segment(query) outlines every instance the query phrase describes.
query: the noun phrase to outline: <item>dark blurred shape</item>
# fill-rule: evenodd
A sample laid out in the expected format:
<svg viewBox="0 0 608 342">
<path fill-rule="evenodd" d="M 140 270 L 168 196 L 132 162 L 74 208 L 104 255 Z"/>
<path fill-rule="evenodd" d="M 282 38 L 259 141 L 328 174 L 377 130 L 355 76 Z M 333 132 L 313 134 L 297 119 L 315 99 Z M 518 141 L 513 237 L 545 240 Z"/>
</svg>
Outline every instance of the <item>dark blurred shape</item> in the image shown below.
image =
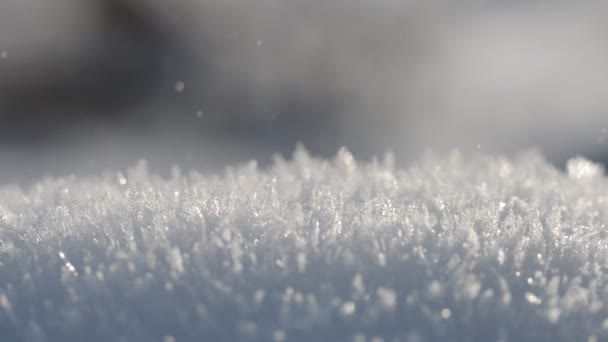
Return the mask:
<svg viewBox="0 0 608 342">
<path fill-rule="evenodd" d="M 54 141 L 78 134 L 83 129 L 101 132 L 105 130 L 123 130 L 136 136 L 143 133 L 174 134 L 176 128 L 182 134 L 214 136 L 224 139 L 253 140 L 263 144 L 277 144 L 310 138 L 331 124 L 333 116 L 346 108 L 341 88 L 323 80 L 333 62 L 332 49 L 310 50 L 310 66 L 294 68 L 298 63 L 295 55 L 275 56 L 298 48 L 291 39 L 296 29 L 288 28 L 283 34 L 277 32 L 261 47 L 256 44 L 256 28 L 259 24 L 251 25 L 250 19 L 239 20 L 250 6 L 253 15 L 272 5 L 272 1 L 265 1 L 259 6 L 240 4 L 234 7 L 217 3 L 194 5 L 181 1 L 166 3 L 156 1 L 122 0 L 89 0 L 97 26 L 91 24 L 92 38 L 69 47 L 75 52 L 59 54 L 22 55 L 0 64 L 0 141 L 7 143 L 37 143 L 42 140 Z M 205 113 L 204 126 L 192 119 L 198 110 Z M 295 3 L 278 5 L 278 9 L 300 6 Z M 306 27 L 318 19 L 313 12 Z M 178 83 L 182 84 L 180 92 L 173 88 Z"/>
<path fill-rule="evenodd" d="M 86 53 L 61 59 L 49 59 L 44 56 L 29 56 L 6 63 L 0 63 L 0 76 L 3 80 L 0 84 L 0 140 L 31 140 L 51 138 L 71 127 L 90 123 L 111 121 L 114 125 L 126 119 L 125 110 L 159 92 L 167 51 L 173 51 L 176 47 L 169 33 L 161 21 L 135 2 L 126 0 L 95 0 L 92 4 L 98 8 L 97 12 L 100 26 L 95 40 L 87 42 Z"/>
</svg>

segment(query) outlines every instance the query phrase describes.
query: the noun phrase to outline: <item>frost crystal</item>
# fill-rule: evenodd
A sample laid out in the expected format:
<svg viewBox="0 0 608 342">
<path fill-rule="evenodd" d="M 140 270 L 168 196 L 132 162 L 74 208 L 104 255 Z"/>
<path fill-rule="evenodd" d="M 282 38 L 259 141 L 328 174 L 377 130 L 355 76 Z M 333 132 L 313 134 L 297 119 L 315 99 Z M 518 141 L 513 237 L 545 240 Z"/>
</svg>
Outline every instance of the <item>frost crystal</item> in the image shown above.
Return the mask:
<svg viewBox="0 0 608 342">
<path fill-rule="evenodd" d="M 451 310 L 450 309 L 444 308 L 441 312 L 441 317 L 445 319 L 446 319 L 450 318 L 451 314 Z"/>
<path fill-rule="evenodd" d="M 360 162 L 343 148 L 333 160 L 315 159 L 300 147 L 290 162 L 278 156 L 272 166 L 261 171 L 255 163 L 229 169 L 216 177 L 192 172 L 185 176 L 176 168 L 168 180 L 150 173 L 144 162 L 126 171 L 107 172 L 103 177 L 45 179 L 24 190 L 16 186 L 0 187 L 0 329 L 3 341 L 401 341 L 602 341 L 608 339 L 608 232 L 608 186 L 600 166 L 579 157 L 567 162 L 567 175 L 547 164 L 541 157 L 528 154 L 513 160 L 480 156 L 467 162 L 455 154 L 447 158 L 427 157 L 408 169 L 398 170 L 390 154 L 382 161 Z"/>
<path fill-rule="evenodd" d="M 603 175 L 604 171 L 604 167 L 599 164 L 594 163 L 586 159 L 581 157 L 580 157 L 570 159 L 567 163 L 567 168 L 568 174 L 571 178 L 576 179 L 589 179 L 596 178 Z"/>
<path fill-rule="evenodd" d="M 174 88 L 175 86 L 175 91 L 179 93 L 184 91 L 185 89 L 185 83 L 181 81 L 177 82 L 176 81 Z"/>
</svg>

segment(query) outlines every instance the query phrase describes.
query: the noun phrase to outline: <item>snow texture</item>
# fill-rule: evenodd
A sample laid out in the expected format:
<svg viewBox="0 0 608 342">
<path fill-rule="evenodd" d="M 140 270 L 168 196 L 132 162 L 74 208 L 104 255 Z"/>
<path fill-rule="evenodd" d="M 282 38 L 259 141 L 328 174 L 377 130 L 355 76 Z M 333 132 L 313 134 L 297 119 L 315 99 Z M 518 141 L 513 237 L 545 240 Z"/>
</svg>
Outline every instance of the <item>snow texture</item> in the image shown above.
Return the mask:
<svg viewBox="0 0 608 342">
<path fill-rule="evenodd" d="M 408 169 L 396 169 L 390 154 L 380 161 L 358 162 L 343 148 L 332 161 L 314 158 L 298 147 L 291 161 L 278 157 L 268 169 L 260 170 L 255 163 L 228 169 L 221 175 L 181 174 L 177 167 L 168 179 L 150 173 L 143 161 L 126 172 L 108 172 L 100 177 L 70 177 L 44 180 L 26 189 L 8 185 L 0 189 L 0 340 L 6 341 L 412 341 L 599 341 L 608 339 L 608 231 L 608 185 L 601 167 L 582 158 L 571 159 L 564 174 L 533 152 L 511 159 L 479 156 L 467 161 L 456 152 L 445 157 L 427 156 Z"/>
</svg>

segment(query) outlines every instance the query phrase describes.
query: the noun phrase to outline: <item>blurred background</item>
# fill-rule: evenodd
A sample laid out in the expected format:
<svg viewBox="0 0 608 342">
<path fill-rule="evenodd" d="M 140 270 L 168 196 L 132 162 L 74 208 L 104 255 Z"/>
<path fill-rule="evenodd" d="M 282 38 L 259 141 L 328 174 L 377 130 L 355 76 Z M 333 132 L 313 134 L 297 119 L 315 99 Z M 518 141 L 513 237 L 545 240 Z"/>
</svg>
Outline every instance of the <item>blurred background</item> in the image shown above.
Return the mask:
<svg viewBox="0 0 608 342">
<path fill-rule="evenodd" d="M 428 149 L 443 153 L 457 147 L 466 154 L 512 154 L 523 149 L 537 148 L 556 166 L 578 153 L 601 163 L 608 161 L 608 21 L 608 6 L 602 1 L 563 1 L 331 0 L 0 0 L 0 183 L 26 183 L 46 175 L 99 173 L 104 168 L 128 166 L 145 157 L 157 172 L 166 172 L 171 164 L 217 172 L 227 165 L 257 158 L 264 166 L 275 152 L 289 155 L 300 141 L 315 155 L 332 157 L 340 146 L 348 147 L 356 157 L 366 159 L 392 149 L 400 163 L 405 165 Z"/>
</svg>

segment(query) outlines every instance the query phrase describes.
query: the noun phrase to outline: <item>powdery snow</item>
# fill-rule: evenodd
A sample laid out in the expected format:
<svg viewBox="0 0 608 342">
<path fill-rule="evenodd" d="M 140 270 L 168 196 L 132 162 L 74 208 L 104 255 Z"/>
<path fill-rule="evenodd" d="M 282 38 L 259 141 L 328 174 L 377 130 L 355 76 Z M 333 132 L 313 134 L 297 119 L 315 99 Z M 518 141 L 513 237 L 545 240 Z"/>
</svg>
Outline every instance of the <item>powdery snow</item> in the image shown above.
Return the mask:
<svg viewBox="0 0 608 342">
<path fill-rule="evenodd" d="M 570 160 L 567 174 L 553 167 L 536 154 L 526 154 L 514 159 L 478 157 L 467 162 L 456 153 L 446 157 L 427 156 L 408 169 L 396 170 L 390 155 L 378 162 L 358 162 L 344 149 L 332 160 L 315 159 L 300 147 L 289 162 L 278 156 L 270 168 L 261 171 L 255 163 L 228 169 L 221 175 L 181 174 L 177 167 L 169 180 L 149 173 L 143 162 L 124 173 L 107 173 L 101 177 L 45 179 L 25 190 L 13 185 L 0 188 L 0 332 L 2 341 L 515 341 L 596 341 L 608 339 L 608 279 L 605 272 L 608 266 L 608 185 L 600 167 L 582 158 Z"/>
</svg>

